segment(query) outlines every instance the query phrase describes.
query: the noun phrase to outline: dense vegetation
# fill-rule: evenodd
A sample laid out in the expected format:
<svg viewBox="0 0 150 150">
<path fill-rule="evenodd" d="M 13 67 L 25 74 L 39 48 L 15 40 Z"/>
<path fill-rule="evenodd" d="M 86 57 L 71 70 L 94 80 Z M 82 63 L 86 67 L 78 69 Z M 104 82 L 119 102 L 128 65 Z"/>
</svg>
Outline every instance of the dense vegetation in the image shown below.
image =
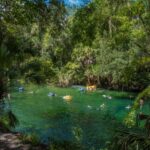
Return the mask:
<svg viewBox="0 0 150 150">
<path fill-rule="evenodd" d="M 149 63 L 150 47 L 149 43 L 150 35 L 150 6 L 149 1 L 143 1 L 139 0 L 135 1 L 123 1 L 95 0 L 84 7 L 78 8 L 75 14 L 71 16 L 67 15 L 65 6 L 62 3 L 55 0 L 46 3 L 42 0 L 34 1 L 26 1 L 22 0 L 12 1 L 9 4 L 6 0 L 2 0 L 0 5 L 1 9 L 1 15 L 0 22 L 1 28 L 0 32 L 1 38 L 0 43 L 1 79 L 0 83 L 5 85 L 6 80 L 10 80 L 16 78 L 21 78 L 38 83 L 55 83 L 63 86 L 67 86 L 71 84 L 90 84 L 94 83 L 101 87 L 117 89 L 136 90 L 141 90 L 149 85 L 150 74 L 149 73 L 150 67 Z"/>
<path fill-rule="evenodd" d="M 0 100 L 7 95 L 8 87 L 14 84 L 15 80 L 22 79 L 25 83 L 32 82 L 39 84 L 55 84 L 63 87 L 75 84 L 96 84 L 98 87 L 112 89 L 134 91 L 143 91 L 146 87 L 149 94 L 150 74 L 150 0 L 94 0 L 83 7 L 76 8 L 74 13 L 67 12 L 67 9 L 62 1 L 56 0 L 49 0 L 45 2 L 44 0 L 10 0 L 12 1 L 2 0 L 0 2 Z M 135 103 L 135 109 L 139 101 L 138 97 Z"/>
<path fill-rule="evenodd" d="M 1 0 L 1 14 L 0 23 L 1 27 L 0 32 L 1 41 L 0 45 L 1 49 L 0 53 L 1 69 L 1 85 L 5 80 L 16 78 L 22 78 L 39 83 L 55 83 L 63 86 L 67 86 L 71 84 L 90 84 L 94 83 L 101 87 L 117 89 L 136 90 L 141 90 L 148 86 L 150 74 L 149 73 L 149 61 L 150 49 L 149 45 L 150 33 L 149 23 L 150 17 L 150 7 L 149 1 L 122 1 L 96 0 L 85 6 L 86 7 L 79 8 L 73 16 L 67 16 L 64 4 L 54 0 L 49 3 L 40 0 L 38 1 L 26 1 L 22 0 L 12 1 L 9 3 L 5 0 Z"/>
</svg>

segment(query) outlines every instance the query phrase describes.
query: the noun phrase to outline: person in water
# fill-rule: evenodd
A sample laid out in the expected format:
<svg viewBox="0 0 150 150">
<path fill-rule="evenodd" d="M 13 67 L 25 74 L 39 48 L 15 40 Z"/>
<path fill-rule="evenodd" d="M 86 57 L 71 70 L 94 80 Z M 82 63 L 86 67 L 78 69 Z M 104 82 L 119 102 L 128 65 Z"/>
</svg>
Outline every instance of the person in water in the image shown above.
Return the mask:
<svg viewBox="0 0 150 150">
<path fill-rule="evenodd" d="M 80 92 L 85 92 L 87 90 L 85 88 L 81 87 L 79 89 Z"/>
<path fill-rule="evenodd" d="M 51 92 L 47 94 L 49 95 L 47 96 L 51 97 L 56 96 L 56 94 L 52 92 Z"/>
<path fill-rule="evenodd" d="M 142 110 L 144 104 L 144 100 L 142 99 L 141 98 L 139 104 L 140 102 L 140 110 Z"/>
<path fill-rule="evenodd" d="M 24 86 L 23 88 L 22 86 L 18 88 L 19 92 L 23 92 L 24 90 Z"/>
</svg>

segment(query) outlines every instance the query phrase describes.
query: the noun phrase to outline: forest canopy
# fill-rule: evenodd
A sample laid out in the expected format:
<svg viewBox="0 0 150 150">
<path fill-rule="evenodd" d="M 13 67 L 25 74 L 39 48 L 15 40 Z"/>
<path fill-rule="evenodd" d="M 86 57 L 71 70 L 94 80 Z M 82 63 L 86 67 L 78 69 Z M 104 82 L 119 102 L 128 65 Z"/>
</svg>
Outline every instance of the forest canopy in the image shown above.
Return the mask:
<svg viewBox="0 0 150 150">
<path fill-rule="evenodd" d="M 150 82 L 150 41 L 150 2 L 147 0 L 143 1 L 139 0 L 134 1 L 130 0 L 115 1 L 109 0 L 94 0 L 84 6 L 76 7 L 75 11 L 72 15 L 68 15 L 69 13 L 64 2 L 56 0 L 47 1 L 41 0 L 31 1 L 33 0 L 14 0 L 10 1 L 6 0 L 1 0 L 0 5 L 0 66 L 1 70 L 0 74 L 1 78 L 0 85 L 5 84 L 9 80 L 21 78 L 28 82 L 31 81 L 39 84 L 44 83 L 54 83 L 61 86 L 68 86 L 72 84 L 96 84 L 100 87 L 122 90 L 142 90 L 148 86 Z"/>
</svg>

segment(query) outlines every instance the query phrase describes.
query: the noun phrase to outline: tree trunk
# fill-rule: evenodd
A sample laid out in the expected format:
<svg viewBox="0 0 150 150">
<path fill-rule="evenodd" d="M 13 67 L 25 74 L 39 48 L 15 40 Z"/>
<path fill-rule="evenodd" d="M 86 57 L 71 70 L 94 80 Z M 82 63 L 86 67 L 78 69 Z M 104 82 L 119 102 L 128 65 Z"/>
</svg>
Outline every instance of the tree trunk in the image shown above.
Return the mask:
<svg viewBox="0 0 150 150">
<path fill-rule="evenodd" d="M 108 22 L 109 30 L 109 34 L 111 38 L 112 36 L 112 20 L 111 15 Z"/>
<path fill-rule="evenodd" d="M 2 77 L 0 79 L 0 100 L 4 99 L 2 98 L 5 97 L 7 91 L 5 82 L 4 81 Z"/>
</svg>

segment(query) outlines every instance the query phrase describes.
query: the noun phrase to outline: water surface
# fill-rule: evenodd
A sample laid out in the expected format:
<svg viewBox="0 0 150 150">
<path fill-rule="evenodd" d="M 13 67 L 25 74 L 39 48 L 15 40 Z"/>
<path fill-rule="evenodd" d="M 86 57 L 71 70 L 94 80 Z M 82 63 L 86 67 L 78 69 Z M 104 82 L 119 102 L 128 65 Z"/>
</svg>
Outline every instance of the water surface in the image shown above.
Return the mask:
<svg viewBox="0 0 150 150">
<path fill-rule="evenodd" d="M 19 120 L 20 124 L 16 128 L 15 130 L 20 132 L 27 133 L 35 133 L 39 135 L 42 141 L 42 142 L 46 143 L 52 140 L 61 141 L 80 141 L 84 145 L 88 147 L 92 147 L 99 148 L 104 145 L 105 142 L 111 138 L 113 133 L 113 129 L 116 128 L 118 123 L 122 121 L 129 111 L 126 107 L 132 105 L 133 101 L 129 98 L 131 94 L 125 93 L 108 91 L 104 90 L 98 90 L 94 92 L 80 92 L 78 87 L 70 88 L 60 88 L 44 86 L 27 86 L 23 92 L 19 92 L 17 87 L 12 94 L 12 99 L 10 105 L 12 110 Z M 72 102 L 67 102 L 61 97 L 65 95 L 69 95 L 73 96 Z M 51 97 L 47 96 L 49 92 L 53 92 L 57 94 L 57 96 Z M 104 95 L 111 96 L 111 99 L 105 97 Z"/>
</svg>

